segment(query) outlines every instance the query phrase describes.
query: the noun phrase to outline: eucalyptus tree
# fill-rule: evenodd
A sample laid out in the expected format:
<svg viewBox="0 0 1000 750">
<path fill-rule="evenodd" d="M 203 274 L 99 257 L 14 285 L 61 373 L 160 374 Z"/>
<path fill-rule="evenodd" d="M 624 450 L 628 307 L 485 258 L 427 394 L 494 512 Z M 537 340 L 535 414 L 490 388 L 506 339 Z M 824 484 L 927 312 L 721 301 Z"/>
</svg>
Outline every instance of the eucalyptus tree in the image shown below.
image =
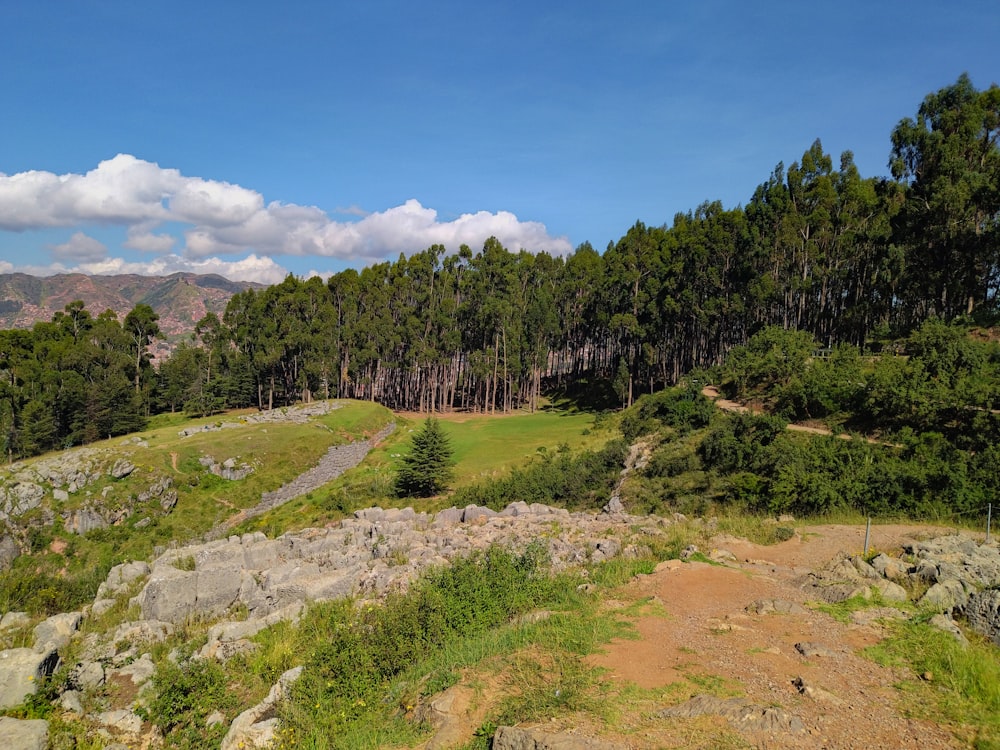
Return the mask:
<svg viewBox="0 0 1000 750">
<path fill-rule="evenodd" d="M 907 248 L 906 296 L 917 319 L 931 313 L 950 319 L 959 314 L 971 315 L 979 306 L 995 303 L 1000 255 L 1000 142 L 1000 87 L 994 84 L 984 91 L 977 90 L 965 73 L 953 84 L 926 96 L 915 117 L 902 119 L 893 131 L 890 166 L 894 177 L 906 184 L 906 199 L 898 225 L 900 238 Z"/>
</svg>

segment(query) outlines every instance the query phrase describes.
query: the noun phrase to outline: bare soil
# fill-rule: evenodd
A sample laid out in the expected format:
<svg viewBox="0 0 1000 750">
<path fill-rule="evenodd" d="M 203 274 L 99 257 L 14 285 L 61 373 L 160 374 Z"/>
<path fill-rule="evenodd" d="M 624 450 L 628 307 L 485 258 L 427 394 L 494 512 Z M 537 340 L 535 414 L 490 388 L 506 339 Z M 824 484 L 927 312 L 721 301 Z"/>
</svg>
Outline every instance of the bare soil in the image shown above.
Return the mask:
<svg viewBox="0 0 1000 750">
<path fill-rule="evenodd" d="M 631 719 L 634 732 L 621 740 L 631 748 L 732 747 L 789 748 L 943 748 L 964 747 L 947 728 L 934 723 L 933 717 L 910 718 L 896 683 L 921 679 L 904 671 L 881 667 L 858 653 L 879 641 L 884 635 L 879 621 L 847 625 L 809 606 L 809 595 L 801 584 L 807 572 L 822 568 L 841 553 L 860 553 L 864 543 L 864 527 L 830 526 L 809 527 L 788 542 L 766 547 L 731 538 L 715 538 L 718 547 L 734 553 L 738 562 L 721 565 L 672 561 L 660 565 L 655 573 L 637 578 L 619 595 L 623 600 L 649 602 L 634 621 L 639 640 L 617 640 L 589 661 L 606 670 L 606 678 L 613 691 L 632 684 L 661 698 L 660 706 L 680 704 L 696 694 L 710 692 L 741 696 L 757 706 L 779 708 L 803 721 L 804 732 L 749 732 L 729 725 L 722 717 L 683 719 L 655 717 L 650 705 Z M 927 537 L 927 527 L 880 526 L 873 529 L 873 543 L 879 550 L 896 551 L 903 539 Z M 789 613 L 756 614 L 746 608 L 760 600 L 779 600 L 804 606 Z M 795 645 L 810 644 L 823 655 L 803 656 Z M 806 695 L 795 685 L 796 680 L 809 687 Z"/>
</svg>

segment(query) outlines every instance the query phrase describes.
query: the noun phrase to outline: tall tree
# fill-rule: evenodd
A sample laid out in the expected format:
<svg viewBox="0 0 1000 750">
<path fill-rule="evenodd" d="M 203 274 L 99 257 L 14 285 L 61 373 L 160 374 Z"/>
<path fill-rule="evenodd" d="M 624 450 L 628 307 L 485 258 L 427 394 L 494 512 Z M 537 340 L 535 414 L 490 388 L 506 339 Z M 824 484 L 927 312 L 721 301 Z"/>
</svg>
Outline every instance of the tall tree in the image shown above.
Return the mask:
<svg viewBox="0 0 1000 750">
<path fill-rule="evenodd" d="M 925 97 L 915 118 L 904 118 L 893 131 L 890 167 L 894 177 L 907 183 L 907 198 L 899 227 L 901 238 L 908 248 L 906 292 L 918 316 L 929 313 L 951 318 L 958 314 L 972 314 L 979 305 L 996 301 L 1000 204 L 1000 88 L 995 84 L 983 92 L 976 89 L 966 73 L 955 83 Z"/>
<path fill-rule="evenodd" d="M 148 347 L 154 337 L 160 334 L 158 323 L 159 316 L 148 304 L 138 304 L 126 315 L 123 328 L 131 340 L 134 354 L 135 370 L 134 382 L 135 392 L 139 393 L 142 372 L 149 367 L 149 361 L 147 355 Z"/>
</svg>

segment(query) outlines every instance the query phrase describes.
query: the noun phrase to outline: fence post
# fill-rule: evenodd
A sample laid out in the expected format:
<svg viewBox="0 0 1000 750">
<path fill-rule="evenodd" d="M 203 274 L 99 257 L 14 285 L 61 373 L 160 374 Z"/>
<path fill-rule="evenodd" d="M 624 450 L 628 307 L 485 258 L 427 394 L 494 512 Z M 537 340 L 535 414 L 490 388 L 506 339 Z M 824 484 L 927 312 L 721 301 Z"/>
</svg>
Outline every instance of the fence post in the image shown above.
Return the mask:
<svg viewBox="0 0 1000 750">
<path fill-rule="evenodd" d="M 870 536 L 871 519 L 870 515 L 867 519 L 864 546 L 863 556 L 867 557 L 869 548 Z"/>
<path fill-rule="evenodd" d="M 988 513 L 987 522 L 985 543 L 989 544 L 991 540 L 991 519 L 992 505 L 991 502 L 988 506 Z"/>
</svg>

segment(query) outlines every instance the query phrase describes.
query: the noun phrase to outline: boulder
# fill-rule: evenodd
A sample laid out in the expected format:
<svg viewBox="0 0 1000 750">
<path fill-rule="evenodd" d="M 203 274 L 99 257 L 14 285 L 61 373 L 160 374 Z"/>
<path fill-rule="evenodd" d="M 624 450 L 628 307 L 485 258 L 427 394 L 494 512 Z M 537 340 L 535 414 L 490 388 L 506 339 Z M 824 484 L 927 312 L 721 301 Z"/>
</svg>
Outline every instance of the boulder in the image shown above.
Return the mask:
<svg viewBox="0 0 1000 750">
<path fill-rule="evenodd" d="M 105 581 L 98 589 L 97 598 L 112 597 L 122 592 L 134 581 L 149 574 L 151 570 L 148 563 L 140 561 L 133 561 L 114 566 L 110 571 Z"/>
<path fill-rule="evenodd" d="M 81 690 L 96 689 L 105 683 L 105 671 L 103 665 L 99 662 L 80 662 L 72 671 L 69 678 L 69 683 L 77 688 Z"/>
<path fill-rule="evenodd" d="M 951 612 L 956 609 L 962 609 L 968 601 L 971 590 L 971 585 L 962 580 L 952 578 L 943 580 L 932 585 L 919 600 L 918 605 L 936 612 Z"/>
<path fill-rule="evenodd" d="M 40 653 L 33 649 L 19 648 L 0 651 L 0 710 L 19 705 L 30 695 L 35 694 L 39 683 L 57 669 L 60 661 L 58 653 L 54 648 Z"/>
<path fill-rule="evenodd" d="M 228 732 L 220 745 L 220 750 L 235 750 L 239 748 L 268 748 L 273 742 L 277 728 L 276 708 L 292 685 L 301 675 L 303 668 L 300 666 L 287 671 L 279 679 L 262 702 L 240 714 L 232 723 Z"/>
<path fill-rule="evenodd" d="M 157 670 L 150 654 L 144 653 L 140 658 L 125 666 L 115 670 L 110 673 L 115 677 L 129 679 L 135 687 L 140 687 L 151 679 Z"/>
<path fill-rule="evenodd" d="M 883 579 L 877 581 L 872 584 L 871 588 L 876 591 L 881 599 L 886 602 L 891 602 L 900 603 L 908 601 L 909 597 L 908 593 L 905 588 L 893 581 Z"/>
<path fill-rule="evenodd" d="M 968 641 L 956 622 L 949 615 L 940 613 L 933 616 L 928 622 L 929 625 L 950 634 L 963 645 L 967 645 Z"/>
<path fill-rule="evenodd" d="M 24 612 L 7 612 L 0 619 L 0 631 L 4 631 L 10 629 L 17 629 L 22 628 L 30 624 L 31 620 L 30 616 Z"/>
<path fill-rule="evenodd" d="M 8 569 L 16 558 L 21 554 L 20 548 L 16 541 L 11 536 L 0 537 L 0 571 Z"/>
<path fill-rule="evenodd" d="M 64 648 L 70 641 L 73 635 L 77 630 L 82 619 L 82 614 L 78 612 L 58 614 L 48 618 L 37 625 L 33 630 L 35 650 L 40 651 Z"/>
<path fill-rule="evenodd" d="M 121 458 L 116 461 L 109 472 L 110 475 L 116 479 L 121 479 L 129 475 L 134 472 L 136 468 L 134 464 L 127 459 Z"/>
<path fill-rule="evenodd" d="M 99 713 L 95 718 L 98 723 L 108 728 L 126 734 L 137 735 L 142 732 L 142 719 L 130 710 L 122 709 Z"/>
<path fill-rule="evenodd" d="M 497 516 L 498 513 L 489 508 L 473 505 L 469 505 L 463 510 L 462 521 L 465 523 L 472 523 L 481 520 L 485 520 Z"/>
<path fill-rule="evenodd" d="M 994 589 L 989 589 L 972 594 L 969 598 L 964 608 L 964 613 L 971 628 L 975 631 L 990 639 L 994 644 L 1000 646 L 1000 590 Z"/>
<path fill-rule="evenodd" d="M 197 594 L 197 573 L 193 571 L 183 571 L 168 564 L 156 565 L 138 598 L 144 619 L 168 622 L 182 622 L 193 612 Z"/>
<path fill-rule="evenodd" d="M 48 743 L 48 723 L 43 720 L 20 720 L 8 717 L 0 717 L 0 737 L 2 737 L 5 750 L 46 750 Z"/>
</svg>

